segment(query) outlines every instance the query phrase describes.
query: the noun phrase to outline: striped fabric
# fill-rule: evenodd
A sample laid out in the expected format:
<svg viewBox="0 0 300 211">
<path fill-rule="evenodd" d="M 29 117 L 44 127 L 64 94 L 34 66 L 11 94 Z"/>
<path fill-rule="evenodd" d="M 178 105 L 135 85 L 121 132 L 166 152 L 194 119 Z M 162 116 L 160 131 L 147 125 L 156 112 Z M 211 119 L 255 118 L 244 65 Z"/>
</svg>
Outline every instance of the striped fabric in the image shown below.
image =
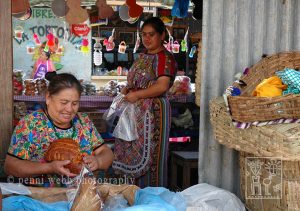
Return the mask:
<svg viewBox="0 0 300 211">
<path fill-rule="evenodd" d="M 277 124 L 281 124 L 296 123 L 300 123 L 300 119 L 286 119 L 282 118 L 282 119 L 267 121 L 261 121 L 249 122 L 243 123 L 245 122 L 238 122 L 233 120 L 233 125 L 238 128 L 242 129 L 246 129 L 251 127 L 252 126 L 261 126 Z"/>
</svg>

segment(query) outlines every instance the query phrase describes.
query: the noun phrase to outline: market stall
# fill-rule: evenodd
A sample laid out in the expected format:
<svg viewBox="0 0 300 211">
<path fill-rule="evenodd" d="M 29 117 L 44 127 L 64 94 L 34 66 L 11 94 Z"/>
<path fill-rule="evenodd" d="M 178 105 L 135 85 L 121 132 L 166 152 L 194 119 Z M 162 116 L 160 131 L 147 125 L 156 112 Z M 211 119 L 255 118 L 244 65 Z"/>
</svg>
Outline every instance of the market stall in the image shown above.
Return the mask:
<svg viewBox="0 0 300 211">
<path fill-rule="evenodd" d="M 13 94 L 4 90 L 5 95 L 3 95 L 6 103 L 17 104 L 21 102 L 26 105 L 35 105 L 44 103 L 44 92 L 47 85 L 44 81 L 31 79 L 32 75 L 37 76 L 41 76 L 42 72 L 35 74 L 31 74 L 40 70 L 39 55 L 41 50 L 51 52 L 47 59 L 52 61 L 53 65 L 47 61 L 45 66 L 48 70 L 53 71 L 50 66 L 54 67 L 56 71 L 67 72 L 71 72 L 83 81 L 86 91 L 80 100 L 80 106 L 85 109 L 94 109 L 102 114 L 110 105 L 117 93 L 114 90 L 115 87 L 109 87 L 109 91 L 106 91 L 107 86 L 112 84 L 111 79 L 122 80 L 126 80 L 126 63 L 130 64 L 136 58 L 131 52 L 137 50 L 137 40 L 139 33 L 136 33 L 137 24 L 134 25 L 134 30 L 128 32 L 127 29 L 121 29 L 122 25 L 116 27 L 116 36 L 113 40 L 120 45 L 118 52 L 113 52 L 113 57 L 118 66 L 102 71 L 103 67 L 108 67 L 107 63 L 102 65 L 101 61 L 96 56 L 99 51 L 97 44 L 97 36 L 101 41 L 102 47 L 106 46 L 104 53 L 109 53 L 108 47 L 109 39 L 102 44 L 104 35 L 112 36 L 112 30 L 103 28 L 103 32 L 98 30 L 102 20 L 96 20 L 94 31 L 91 27 L 85 8 L 78 7 L 78 1 L 73 1 L 69 0 L 68 6 L 71 11 L 58 11 L 58 7 L 52 4 L 50 10 L 47 6 L 35 7 L 36 1 L 31 1 L 31 7 L 24 5 L 26 7 L 26 13 L 21 15 L 13 8 L 12 28 L 13 40 L 13 65 L 8 65 L 14 68 L 13 77 L 9 74 L 10 80 L 5 80 L 10 83 L 13 78 Z M 188 31 L 194 34 L 195 26 L 188 29 L 179 17 L 175 21 L 174 26 L 169 26 L 169 34 L 172 38 L 169 39 L 168 48 L 173 54 L 182 53 L 177 57 L 184 62 L 180 65 L 181 75 L 189 75 L 191 79 L 187 79 L 178 78 L 176 86 L 174 86 L 168 95 L 170 101 L 176 103 L 194 103 L 194 96 L 189 83 L 195 82 L 193 77 L 195 70 L 189 67 L 188 58 L 193 58 L 196 51 L 196 46 L 191 46 L 187 47 L 188 37 Z M 149 3 L 148 13 L 155 14 L 156 8 Z M 170 16 L 170 11 L 162 10 L 160 14 L 165 14 L 165 17 Z M 129 44 L 129 49 L 122 49 L 123 41 Z M 12 128 L 10 123 L 10 130 L 5 130 L 10 136 Z M 31 110 L 26 106 L 25 113 L 31 112 Z M 98 7 L 102 8 L 104 5 L 98 2 Z M 133 25 L 135 20 L 131 20 L 127 22 Z M 60 20 L 64 15 L 66 22 Z M 102 58 L 111 59 L 104 54 Z M 180 139 L 173 138 L 173 143 Z M 184 138 L 181 140 L 192 140 L 189 138 Z M 118 9 L 115 4 L 113 10 Z M 89 82 L 96 82 L 95 86 Z M 6 117 L 10 118 L 13 112 Z M 3 103 L 0 107 L 7 106 Z M 78 12 L 74 15 L 74 9 Z M 107 5 L 109 9 L 112 5 Z M 5 120 L 1 122 L 7 122 L 7 118 Z M 103 20 L 108 17 L 102 17 Z M 182 47 L 180 51 L 180 43 Z M 10 140 L 6 138 L 2 140 Z M 3 152 L 3 156 L 7 152 Z"/>
</svg>

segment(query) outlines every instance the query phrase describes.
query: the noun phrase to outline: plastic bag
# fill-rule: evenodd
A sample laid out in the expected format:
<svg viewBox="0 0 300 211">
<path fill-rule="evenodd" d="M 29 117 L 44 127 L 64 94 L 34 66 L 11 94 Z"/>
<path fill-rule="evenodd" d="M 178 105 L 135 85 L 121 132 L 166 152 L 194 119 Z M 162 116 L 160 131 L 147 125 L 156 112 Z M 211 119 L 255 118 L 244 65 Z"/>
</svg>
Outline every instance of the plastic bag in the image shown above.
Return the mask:
<svg viewBox="0 0 300 211">
<path fill-rule="evenodd" d="M 120 93 L 114 99 L 108 110 L 107 109 L 103 115 L 103 119 L 107 122 L 109 132 L 113 127 L 113 126 L 117 124 L 118 118 L 120 116 L 126 105 L 126 104 L 122 103 L 125 101 L 123 99 L 124 95 Z"/>
<path fill-rule="evenodd" d="M 185 200 L 187 204 L 188 210 L 207 211 L 223 211 L 221 210 L 228 211 L 226 210 L 235 211 L 245 211 L 245 207 L 238 197 L 232 193 L 223 189 L 204 183 L 198 184 L 188 188 L 181 192 L 181 194 Z"/>
<path fill-rule="evenodd" d="M 115 211 L 121 209 L 123 209 L 129 207 L 128 204 L 127 200 L 126 200 L 122 194 L 118 194 L 114 196 L 113 196 L 107 200 L 106 200 L 104 208 L 104 211 Z"/>
<path fill-rule="evenodd" d="M 102 210 L 104 205 L 102 200 L 101 195 L 97 188 L 97 182 L 95 177 L 93 176 L 92 172 L 89 172 L 86 167 L 83 166 L 83 167 L 80 174 L 77 178 L 78 184 L 76 189 L 75 192 L 73 191 L 68 192 L 68 199 L 71 205 L 71 211 L 98 211 Z"/>
<path fill-rule="evenodd" d="M 135 105 L 131 103 L 127 102 L 122 102 L 127 105 L 126 106 L 123 111 L 115 128 L 113 132 L 113 136 L 120 139 L 127 141 L 132 141 L 137 139 L 138 137 L 137 127 L 136 123 L 135 110 Z"/>
</svg>

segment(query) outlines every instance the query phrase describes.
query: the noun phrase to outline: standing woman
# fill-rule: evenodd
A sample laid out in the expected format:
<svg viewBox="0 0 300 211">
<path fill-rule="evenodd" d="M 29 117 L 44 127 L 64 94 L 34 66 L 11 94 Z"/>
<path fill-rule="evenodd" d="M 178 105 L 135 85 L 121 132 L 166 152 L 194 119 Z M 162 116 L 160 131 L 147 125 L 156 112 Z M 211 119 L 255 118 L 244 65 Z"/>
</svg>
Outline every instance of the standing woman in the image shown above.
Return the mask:
<svg viewBox="0 0 300 211">
<path fill-rule="evenodd" d="M 129 71 L 127 78 L 127 87 L 121 92 L 125 95 L 124 99 L 136 105 L 136 117 L 139 139 L 129 142 L 122 140 L 116 140 L 115 145 L 115 161 L 112 163 L 116 173 L 129 176 L 134 177 L 137 185 L 141 187 L 152 186 L 167 186 L 167 163 L 170 120 L 170 106 L 168 101 L 165 96 L 166 93 L 173 83 L 176 72 L 176 63 L 172 54 L 164 48 L 163 43 L 165 36 L 165 26 L 159 17 L 152 17 L 144 22 L 142 29 L 142 41 L 147 51 L 140 54 L 138 59 L 133 64 Z"/>
<path fill-rule="evenodd" d="M 35 79 L 38 78 L 44 78 L 47 72 L 51 72 L 55 71 L 55 67 L 54 64 L 50 58 L 51 54 L 49 51 L 46 51 L 42 50 L 40 56 L 35 63 L 31 74 L 31 78 Z"/>
</svg>

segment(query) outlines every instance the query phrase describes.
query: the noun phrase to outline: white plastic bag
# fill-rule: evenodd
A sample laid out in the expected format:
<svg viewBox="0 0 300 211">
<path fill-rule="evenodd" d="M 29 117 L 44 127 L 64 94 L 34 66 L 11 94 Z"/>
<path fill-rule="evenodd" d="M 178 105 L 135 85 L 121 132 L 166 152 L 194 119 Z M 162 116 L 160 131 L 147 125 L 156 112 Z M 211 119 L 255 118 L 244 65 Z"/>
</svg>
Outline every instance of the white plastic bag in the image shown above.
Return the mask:
<svg viewBox="0 0 300 211">
<path fill-rule="evenodd" d="M 104 113 L 103 117 L 106 121 L 110 121 L 118 114 L 120 115 L 124 108 L 125 108 L 126 104 L 124 104 L 124 100 L 123 99 L 124 95 L 120 93 L 114 99 L 108 110 Z"/>
<path fill-rule="evenodd" d="M 126 106 L 123 111 L 115 128 L 113 132 L 113 136 L 120 139 L 127 141 L 132 141 L 137 139 L 138 137 L 137 127 L 136 122 L 135 109 L 135 105 L 131 103 L 127 102 L 123 102 L 123 104 L 126 104 Z"/>
<path fill-rule="evenodd" d="M 223 189 L 204 183 L 198 184 L 188 188 L 181 192 L 181 194 L 185 200 L 187 204 L 187 211 L 224 211 L 245 211 L 245 207 L 238 197 L 232 193 Z"/>
</svg>

